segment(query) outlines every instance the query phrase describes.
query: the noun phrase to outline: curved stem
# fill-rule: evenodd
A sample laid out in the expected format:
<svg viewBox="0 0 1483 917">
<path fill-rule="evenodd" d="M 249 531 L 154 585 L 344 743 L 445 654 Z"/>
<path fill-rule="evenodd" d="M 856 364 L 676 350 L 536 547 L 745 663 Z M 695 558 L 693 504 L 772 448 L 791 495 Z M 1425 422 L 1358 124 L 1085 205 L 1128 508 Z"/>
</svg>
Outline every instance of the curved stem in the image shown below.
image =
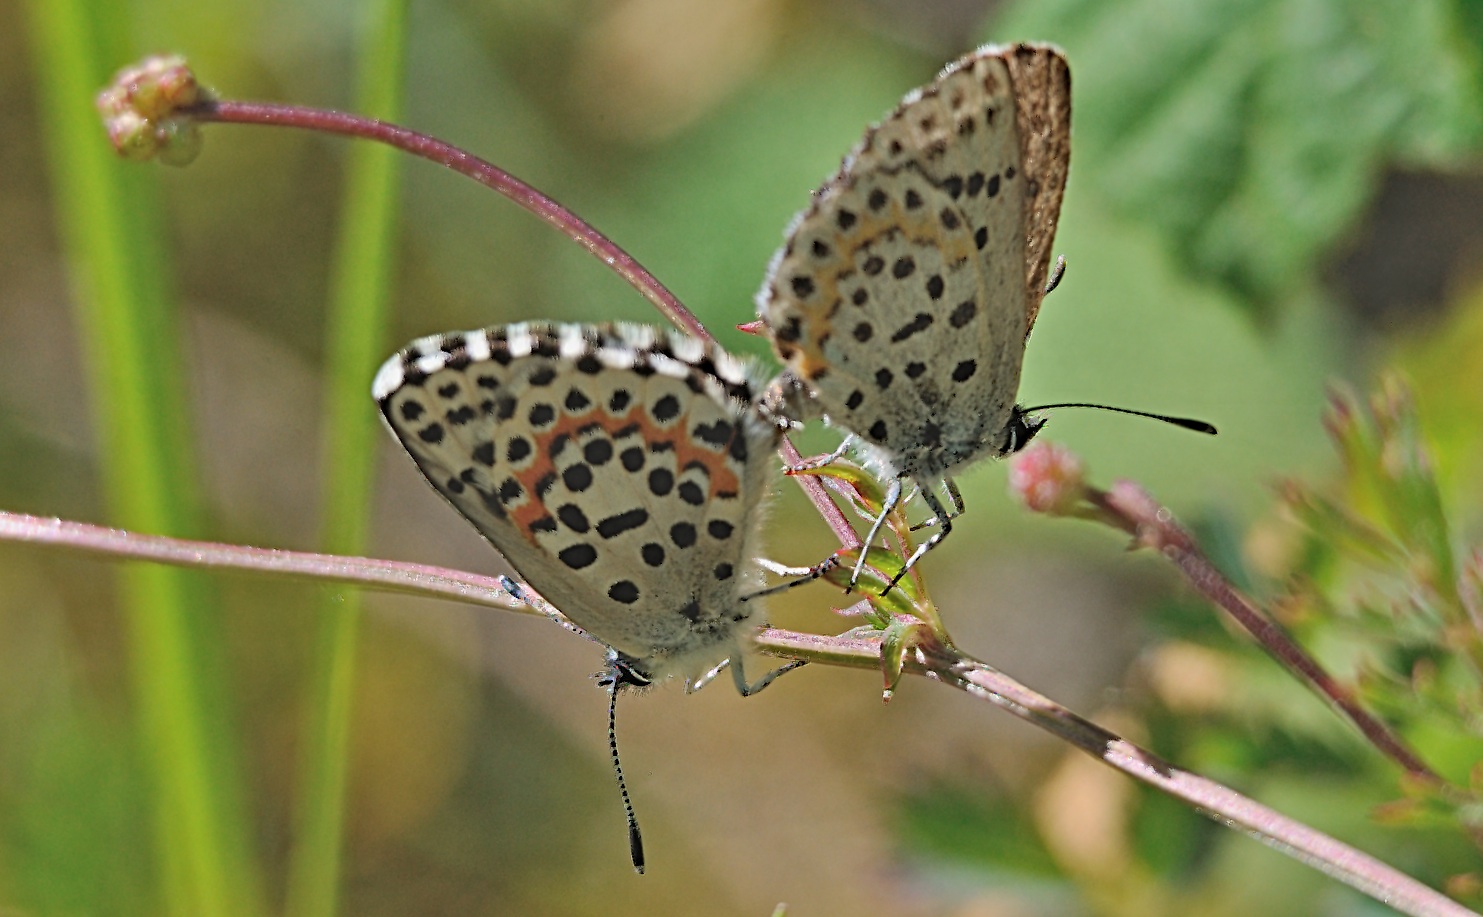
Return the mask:
<svg viewBox="0 0 1483 917">
<path fill-rule="evenodd" d="M 556 201 L 493 164 L 436 138 L 387 122 L 358 115 L 294 105 L 223 100 L 202 103 L 185 111 L 199 121 L 297 127 L 377 141 L 446 167 L 493 189 L 572 239 L 613 270 L 660 310 L 670 321 L 687 332 L 709 340 L 710 335 L 696 317 L 660 281 L 618 245 Z"/>
<path fill-rule="evenodd" d="M 286 104 L 221 100 L 201 103 L 183 111 L 199 121 L 296 127 L 377 141 L 449 168 L 496 191 L 563 233 L 613 270 L 658 309 L 675 326 L 710 343 L 716 341 L 701 321 L 645 267 L 610 239 L 556 201 L 492 163 L 436 138 L 381 120 L 340 112 Z M 860 540 L 819 481 L 799 478 L 799 484 L 845 548 L 857 547 Z M 796 463 L 800 456 L 786 439 L 781 449 L 784 461 Z"/>
</svg>

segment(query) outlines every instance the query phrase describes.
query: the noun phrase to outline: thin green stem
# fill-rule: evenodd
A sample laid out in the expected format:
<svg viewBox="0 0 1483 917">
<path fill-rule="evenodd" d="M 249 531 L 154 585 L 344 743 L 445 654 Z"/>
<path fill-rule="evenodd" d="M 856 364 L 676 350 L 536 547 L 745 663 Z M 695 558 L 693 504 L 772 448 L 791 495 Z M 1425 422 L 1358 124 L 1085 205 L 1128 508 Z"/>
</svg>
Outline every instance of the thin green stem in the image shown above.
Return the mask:
<svg viewBox="0 0 1483 917">
<path fill-rule="evenodd" d="M 366 547 L 377 431 L 366 382 L 382 353 L 391 290 L 398 172 L 395 150 L 367 143 L 351 148 L 327 321 L 322 482 L 324 486 L 322 548 L 336 554 L 361 554 Z M 337 912 L 340 889 L 351 729 L 353 725 L 362 601 L 358 590 L 327 597 L 320 622 L 314 683 L 300 759 L 295 839 L 290 857 L 286 912 L 294 917 L 330 917 Z M 406 38 L 406 0 L 384 0 L 368 14 L 358 77 L 357 108 L 384 120 L 398 117 L 401 107 Z"/>
<path fill-rule="evenodd" d="M 74 317 L 86 357 L 108 516 L 118 524 L 142 531 L 188 533 L 197 528 L 198 506 L 186 412 L 175 319 L 150 176 L 110 157 L 89 101 L 107 74 L 103 62 L 123 58 L 105 45 L 127 33 L 127 7 L 81 0 L 36 0 L 30 6 L 31 38 L 62 231 L 72 277 Z M 163 911 L 193 917 L 263 913 L 261 880 L 252 855 L 240 781 L 234 770 L 236 737 L 224 700 L 220 646 L 205 584 L 179 571 L 151 567 L 125 570 L 120 575 L 120 602 L 126 616 L 131 673 L 146 773 L 151 777 L 154 850 L 161 874 Z"/>
</svg>

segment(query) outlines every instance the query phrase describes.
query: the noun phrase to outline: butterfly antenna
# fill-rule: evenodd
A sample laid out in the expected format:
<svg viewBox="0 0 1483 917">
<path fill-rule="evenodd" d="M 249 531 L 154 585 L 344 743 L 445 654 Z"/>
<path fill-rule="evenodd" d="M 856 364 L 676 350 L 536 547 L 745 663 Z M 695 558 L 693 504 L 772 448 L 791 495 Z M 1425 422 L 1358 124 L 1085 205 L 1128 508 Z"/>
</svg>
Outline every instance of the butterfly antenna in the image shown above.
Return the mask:
<svg viewBox="0 0 1483 917">
<path fill-rule="evenodd" d="M 1088 403 L 1058 403 L 1040 405 L 1021 409 L 1022 413 L 1027 414 L 1045 410 L 1064 408 L 1090 408 L 1144 417 L 1164 422 L 1193 431 L 1213 435 L 1217 433 L 1216 427 L 1207 422 L 1191 418 L 1179 417 L 1105 405 Z"/>
<path fill-rule="evenodd" d="M 627 819 L 631 860 L 635 871 L 641 875 L 645 873 L 645 860 L 641 833 L 631 801 L 622 770 L 616 735 L 616 702 L 621 684 L 615 680 L 610 687 L 608 739 L 613 766 Z"/>
</svg>

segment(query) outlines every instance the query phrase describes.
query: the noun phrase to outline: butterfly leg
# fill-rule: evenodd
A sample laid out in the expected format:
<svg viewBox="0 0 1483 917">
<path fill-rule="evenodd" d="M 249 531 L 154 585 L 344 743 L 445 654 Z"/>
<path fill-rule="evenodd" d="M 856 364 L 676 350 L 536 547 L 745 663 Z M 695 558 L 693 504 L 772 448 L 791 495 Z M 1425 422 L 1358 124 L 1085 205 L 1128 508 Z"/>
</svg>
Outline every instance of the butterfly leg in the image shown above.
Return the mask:
<svg viewBox="0 0 1483 917">
<path fill-rule="evenodd" d="M 1048 295 L 1057 288 L 1063 278 L 1066 267 L 1066 260 L 1064 255 L 1059 255 L 1054 266 L 1052 268 L 1044 290 L 1044 294 Z"/>
<path fill-rule="evenodd" d="M 807 660 L 794 660 L 774 669 L 763 676 L 756 682 L 749 685 L 746 680 L 745 674 L 739 657 L 732 667 L 733 681 L 738 692 L 744 697 L 756 694 L 769 685 L 778 677 L 783 674 L 799 668 L 807 664 Z"/>
<path fill-rule="evenodd" d="M 902 480 L 899 476 L 891 480 L 884 498 L 881 511 L 874 520 L 865 540 L 860 547 L 860 553 L 853 570 L 850 582 L 852 587 L 862 573 L 868 549 L 874 542 L 885 521 L 900 502 L 902 491 Z M 935 503 L 935 495 L 932 502 Z"/>
<path fill-rule="evenodd" d="M 584 630 L 572 623 L 560 612 L 526 586 L 506 575 L 499 575 L 497 579 L 501 587 L 513 598 L 548 618 L 566 630 L 597 643 L 602 644 Z"/>
<path fill-rule="evenodd" d="M 793 577 L 783 582 L 742 597 L 743 602 L 782 592 L 819 579 L 840 563 L 836 555 L 831 555 L 817 565 L 805 568 L 777 568 L 776 572 L 783 572 Z"/>
<path fill-rule="evenodd" d="M 966 508 L 961 494 L 954 480 L 950 478 L 943 478 L 944 489 L 950 499 L 948 519 L 954 519 L 962 515 Z M 915 532 L 939 524 L 939 516 L 934 516 L 911 527 L 911 531 Z"/>
<path fill-rule="evenodd" d="M 740 660 L 740 649 L 730 658 L 724 660 L 712 669 L 700 676 L 687 682 L 686 693 L 695 693 L 713 681 L 723 670 L 730 668 L 735 686 L 739 694 L 744 697 L 750 696 L 759 692 L 770 684 L 780 675 L 806 665 L 807 660 L 794 660 L 768 673 L 752 685 L 747 683 L 743 665 Z"/>
<path fill-rule="evenodd" d="M 825 467 L 841 459 L 853 444 L 854 434 L 848 434 L 834 451 L 825 455 L 807 459 L 797 464 L 785 468 L 789 472 L 798 472 L 814 470 Z"/>
<path fill-rule="evenodd" d="M 952 530 L 951 519 L 962 512 L 961 497 L 949 481 L 951 495 L 957 508 L 957 512 L 950 514 L 941 504 L 935 492 L 928 487 L 921 490 L 922 497 L 942 525 L 929 539 L 918 546 L 881 594 L 886 595 L 926 553 L 942 541 Z"/>
<path fill-rule="evenodd" d="M 963 513 L 966 508 L 962 495 L 954 479 L 945 477 L 944 481 L 946 490 L 951 502 L 949 518 L 955 518 Z"/>
</svg>

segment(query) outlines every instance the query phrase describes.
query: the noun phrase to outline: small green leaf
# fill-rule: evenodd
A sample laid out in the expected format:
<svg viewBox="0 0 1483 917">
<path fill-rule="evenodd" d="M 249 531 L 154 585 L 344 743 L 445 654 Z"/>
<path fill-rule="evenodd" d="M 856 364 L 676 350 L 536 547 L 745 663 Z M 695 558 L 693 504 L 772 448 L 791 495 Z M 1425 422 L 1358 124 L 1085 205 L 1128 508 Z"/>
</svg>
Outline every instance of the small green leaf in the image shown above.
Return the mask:
<svg viewBox="0 0 1483 917">
<path fill-rule="evenodd" d="M 904 668 L 907 651 L 934 639 L 928 626 L 918 621 L 899 618 L 886 627 L 881 639 L 881 663 L 884 680 L 884 700 L 889 701 L 897 686 Z"/>
</svg>

